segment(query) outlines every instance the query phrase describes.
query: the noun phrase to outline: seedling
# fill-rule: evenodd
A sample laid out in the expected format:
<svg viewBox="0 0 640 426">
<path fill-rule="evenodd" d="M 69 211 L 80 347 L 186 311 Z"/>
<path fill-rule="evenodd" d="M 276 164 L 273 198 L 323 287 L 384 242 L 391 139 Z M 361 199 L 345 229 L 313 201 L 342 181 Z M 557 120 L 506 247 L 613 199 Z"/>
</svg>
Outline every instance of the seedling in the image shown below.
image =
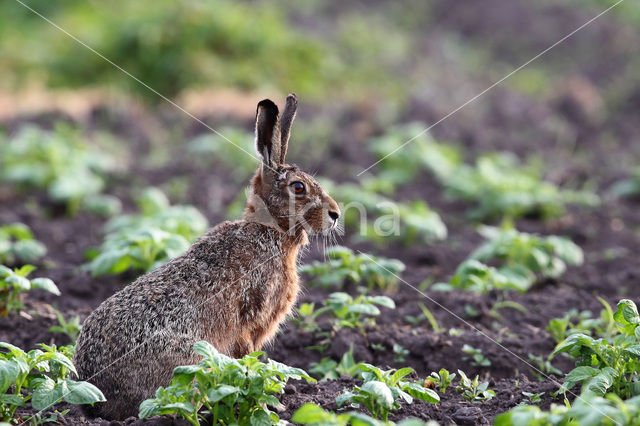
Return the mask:
<svg viewBox="0 0 640 426">
<path fill-rule="evenodd" d="M 418 325 L 426 319 L 435 333 L 440 333 L 443 331 L 438 324 L 435 317 L 432 313 L 423 303 L 419 303 L 419 306 L 422 311 L 420 315 L 416 316 L 405 316 L 405 320 L 410 324 L 415 326 Z"/>
<path fill-rule="evenodd" d="M 406 204 L 397 202 L 380 194 L 379 180 L 364 180 L 361 185 L 347 184 L 336 184 L 327 180 L 322 180 L 322 186 L 335 198 L 340 200 L 345 205 L 344 222 L 347 227 L 358 230 L 358 236 L 381 245 L 386 243 L 390 239 L 400 239 L 406 246 L 418 242 L 429 244 L 447 238 L 447 229 L 440 216 L 423 201 L 416 201 Z M 361 207 L 365 209 L 366 215 L 361 211 Z M 363 217 L 369 219 L 364 221 Z"/>
<path fill-rule="evenodd" d="M 372 327 L 376 326 L 374 316 L 379 316 L 381 312 L 376 305 L 392 309 L 395 309 L 395 304 L 392 299 L 386 296 L 374 296 L 360 295 L 354 298 L 346 293 L 340 292 L 336 292 L 329 295 L 324 307 L 319 309 L 316 313 L 317 316 L 321 314 L 327 313 L 332 316 L 334 320 L 333 325 L 334 331 L 343 328 L 358 328 L 363 335 L 367 326 Z"/>
<path fill-rule="evenodd" d="M 462 370 L 458 370 L 458 374 L 460 378 L 460 384 L 456 387 L 456 391 L 462 394 L 463 398 L 471 402 L 478 403 L 490 400 L 495 396 L 495 391 L 488 389 L 488 382 L 479 383 L 479 376 L 476 375 L 472 381 Z"/>
<path fill-rule="evenodd" d="M 433 382 L 434 386 L 436 386 L 443 394 L 452 383 L 456 376 L 456 373 L 451 373 L 447 370 L 443 368 L 438 371 L 440 372 L 432 372 L 426 380 Z"/>
<path fill-rule="evenodd" d="M 583 392 L 590 392 L 603 397 L 608 392 L 612 392 L 624 399 L 634 396 L 640 395 L 640 383 L 639 379 L 640 365 L 640 318 L 635 303 L 627 299 L 622 299 L 617 305 L 617 310 L 613 316 L 621 333 L 610 339 L 596 339 L 581 333 L 571 334 L 563 341 L 558 344 L 552 355 L 564 352 L 568 352 L 572 357 L 576 358 L 578 367 L 567 373 L 561 391 L 571 390 L 578 383 L 582 384 Z"/>
<path fill-rule="evenodd" d="M 149 188 L 143 192 L 142 196 L 137 200 L 140 213 L 135 215 L 124 215 L 111 219 L 105 227 L 106 235 L 103 244 L 90 254 L 91 260 L 85 267 L 95 276 L 107 274 L 119 274 L 131 269 L 143 271 L 153 270 L 186 251 L 192 242 L 206 230 L 207 220 L 192 206 L 180 205 L 170 206 L 167 197 L 156 188 Z"/>
<path fill-rule="evenodd" d="M 521 165 L 514 155 L 506 153 L 492 153 L 478 157 L 474 166 L 464 165 L 455 168 L 444 177 L 436 175 L 447 189 L 447 193 L 453 198 L 474 202 L 477 206 L 469 212 L 469 216 L 475 221 L 484 221 L 492 219 L 514 219 L 525 216 L 538 216 L 544 219 L 562 216 L 565 212 L 565 206 L 571 204 L 594 206 L 600 202 L 598 196 L 592 192 L 562 189 L 552 183 L 543 180 L 539 170 Z"/>
<path fill-rule="evenodd" d="M 485 293 L 494 289 L 503 290 L 512 289 L 524 292 L 541 279 L 548 278 L 557 278 L 566 270 L 567 264 L 579 265 L 583 263 L 583 253 L 581 249 L 567 238 L 554 236 L 543 237 L 518 231 L 510 227 L 501 229 L 493 227 L 481 226 L 478 231 L 488 240 L 477 249 L 460 265 L 449 283 L 441 283 L 432 287 L 437 290 L 449 290 L 453 288 L 459 288 L 480 293 Z M 487 265 L 488 262 L 498 263 L 502 266 L 496 267 Z"/>
<path fill-rule="evenodd" d="M 552 404 L 550 410 L 542 411 L 539 407 L 530 405 L 518 405 L 509 411 L 496 417 L 494 426 L 546 425 L 554 426 L 601 425 L 632 426 L 637 425 L 637 421 L 640 416 L 640 396 L 624 400 L 614 394 L 610 394 L 605 397 L 601 397 L 592 393 L 586 392 L 575 400 L 571 407 L 568 403 L 564 405 Z"/>
<path fill-rule="evenodd" d="M 71 374 L 78 376 L 76 370 L 70 359 L 72 352 L 70 347 L 58 348 L 54 345 L 50 346 L 40 344 L 41 349 L 36 349 L 26 352 L 19 348 L 8 343 L 0 342 L 0 347 L 8 352 L 0 352 L 0 412 L 0 420 L 8 422 L 14 418 L 15 410 L 19 407 L 25 407 L 28 401 L 35 410 L 45 410 L 62 401 L 72 404 L 89 404 L 106 401 L 100 390 L 90 383 L 82 381 L 78 382 L 71 379 Z"/>
<path fill-rule="evenodd" d="M 333 379 L 337 379 L 341 376 L 360 377 L 361 373 L 361 363 L 356 363 L 353 354 L 353 348 L 350 348 L 350 350 L 344 353 L 339 363 L 329 358 L 324 358 L 318 363 L 312 362 L 311 364 L 310 373 L 318 375 L 322 378 L 318 380 L 323 381 Z"/>
<path fill-rule="evenodd" d="M 324 288 L 335 288 L 342 289 L 347 282 L 357 283 L 364 282 L 369 289 L 379 288 L 384 290 L 393 288 L 397 285 L 398 277 L 405 268 L 405 264 L 398 260 L 355 253 L 346 247 L 334 246 L 326 250 L 328 261 L 322 262 L 315 261 L 311 264 L 300 266 L 300 272 L 313 276 L 311 284 L 320 286 Z"/>
<path fill-rule="evenodd" d="M 0 317 L 5 316 L 12 311 L 18 311 L 24 308 L 21 298 L 23 294 L 33 289 L 41 289 L 57 295 L 61 294 L 59 290 L 52 280 L 48 278 L 37 278 L 30 280 L 26 277 L 37 268 L 31 265 L 25 265 L 19 268 L 13 270 L 3 265 L 0 265 Z"/>
<path fill-rule="evenodd" d="M 346 391 L 335 399 L 338 406 L 349 404 L 356 407 L 362 404 L 373 417 L 386 422 L 390 411 L 400 409 L 400 399 L 409 404 L 413 403 L 413 397 L 432 403 L 436 403 L 440 401 L 438 394 L 434 391 L 425 387 L 417 382 L 402 380 L 407 376 L 415 371 L 410 368 L 394 369 L 385 371 L 367 363 L 362 363 L 360 367 L 362 371 L 363 382 L 362 386 L 356 386 L 350 391 Z"/>
<path fill-rule="evenodd" d="M 523 391 L 522 394 L 526 397 L 527 397 L 529 401 L 528 402 L 532 404 L 540 404 L 542 401 L 542 397 L 545 393 L 546 392 L 536 393 L 532 393 Z"/>
<path fill-rule="evenodd" d="M 28 226 L 21 223 L 12 224 L 0 226 L 0 264 L 8 264 L 13 265 L 17 263 L 26 263 L 33 262 L 46 255 L 46 247 L 41 242 L 37 241 Z"/>
<path fill-rule="evenodd" d="M 393 351 L 395 355 L 393 360 L 397 363 L 401 363 L 405 362 L 405 358 L 410 352 L 402 346 L 399 344 L 394 344 L 393 347 Z"/>
<path fill-rule="evenodd" d="M 298 309 L 296 317 L 292 318 L 292 322 L 299 328 L 303 330 L 311 333 L 315 333 L 321 330 L 320 326 L 317 324 L 316 320 L 317 314 L 315 310 L 315 303 L 302 303 Z"/>
<path fill-rule="evenodd" d="M 529 362 L 535 366 L 539 371 L 546 375 L 555 374 L 553 375 L 562 376 L 562 371 L 555 367 L 551 363 L 552 359 L 551 355 L 545 358 L 541 355 L 537 355 L 529 353 L 528 358 Z M 532 370 L 533 374 L 541 381 L 545 380 L 545 376 L 541 375 L 537 370 Z"/>
<path fill-rule="evenodd" d="M 70 339 L 73 345 L 76 342 L 81 329 L 80 320 L 79 316 L 75 316 L 71 317 L 67 321 L 64 317 L 59 311 L 56 311 L 56 316 L 58 320 L 59 325 L 53 326 L 49 328 L 49 331 L 53 333 L 59 333 L 67 335 Z"/>
<path fill-rule="evenodd" d="M 583 311 L 579 312 L 575 309 L 570 309 L 563 317 L 550 320 L 549 325 L 546 329 L 557 343 L 562 341 L 572 334 L 581 333 L 591 336 L 596 335 L 605 338 L 610 338 L 619 333 L 615 323 L 613 310 L 609 304 L 603 299 L 598 296 L 598 300 L 603 304 L 604 308 L 601 312 L 599 318 L 594 318 L 590 311 Z"/>
<path fill-rule="evenodd" d="M 480 349 L 475 348 L 465 343 L 462 348 L 462 352 L 468 356 L 464 356 L 463 359 L 469 361 L 472 366 L 483 367 L 487 367 L 492 365 L 490 359 L 486 358 Z"/>
<path fill-rule="evenodd" d="M 234 359 L 220 353 L 209 343 L 202 341 L 194 344 L 194 351 L 203 357 L 199 364 L 175 367 L 171 384 L 165 388 L 161 387 L 157 390 L 155 398 L 144 400 L 140 406 L 139 417 L 144 419 L 154 415 L 175 414 L 185 419 L 195 426 L 199 426 L 204 416 L 211 416 L 211 424 L 277 424 L 279 420 L 278 415 L 269 408 L 280 405 L 276 395 L 284 392 L 284 387 L 289 379 L 316 381 L 303 370 L 295 368 L 270 360 L 265 363 L 258 359 L 264 352 L 255 352 L 240 359 Z"/>
<path fill-rule="evenodd" d="M 103 175 L 114 169 L 114 163 L 110 157 L 88 145 L 78 132 L 65 125 L 59 125 L 52 131 L 45 131 L 33 126 L 23 127 L 12 139 L 0 143 L 0 181 L 9 182 L 21 187 L 44 189 L 52 200 L 66 204 L 69 213 L 74 214 L 83 207 L 99 204 L 108 205 L 112 213 L 119 211 L 119 201 L 113 197 L 101 194 L 104 187 Z"/>
</svg>

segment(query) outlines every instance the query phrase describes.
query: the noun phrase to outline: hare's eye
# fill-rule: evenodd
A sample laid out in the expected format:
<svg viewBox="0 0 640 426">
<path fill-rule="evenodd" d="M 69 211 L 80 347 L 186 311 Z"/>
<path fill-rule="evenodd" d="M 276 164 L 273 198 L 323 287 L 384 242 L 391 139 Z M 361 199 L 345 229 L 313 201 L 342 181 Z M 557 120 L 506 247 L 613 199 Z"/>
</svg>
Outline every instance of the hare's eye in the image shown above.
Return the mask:
<svg viewBox="0 0 640 426">
<path fill-rule="evenodd" d="M 290 186 L 293 192 L 297 195 L 302 195 L 306 193 L 306 189 L 304 183 L 303 183 L 299 181 L 295 181 L 290 184 Z"/>
</svg>

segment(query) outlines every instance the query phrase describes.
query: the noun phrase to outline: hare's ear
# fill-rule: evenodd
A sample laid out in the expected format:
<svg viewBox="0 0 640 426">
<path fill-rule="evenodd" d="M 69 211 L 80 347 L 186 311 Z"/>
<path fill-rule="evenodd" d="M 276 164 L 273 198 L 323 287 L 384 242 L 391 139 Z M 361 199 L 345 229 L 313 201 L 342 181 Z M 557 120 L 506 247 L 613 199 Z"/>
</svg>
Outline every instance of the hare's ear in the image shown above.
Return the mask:
<svg viewBox="0 0 640 426">
<path fill-rule="evenodd" d="M 261 157 L 264 172 L 265 166 L 273 172 L 279 166 L 281 155 L 281 144 L 278 107 L 268 98 L 259 102 L 257 106 L 256 121 L 256 150 Z"/>
<path fill-rule="evenodd" d="M 287 151 L 291 127 L 297 111 L 298 103 L 296 95 L 292 93 L 287 96 L 285 108 L 280 121 L 281 137 L 281 142 L 280 163 L 284 165 Z"/>
</svg>

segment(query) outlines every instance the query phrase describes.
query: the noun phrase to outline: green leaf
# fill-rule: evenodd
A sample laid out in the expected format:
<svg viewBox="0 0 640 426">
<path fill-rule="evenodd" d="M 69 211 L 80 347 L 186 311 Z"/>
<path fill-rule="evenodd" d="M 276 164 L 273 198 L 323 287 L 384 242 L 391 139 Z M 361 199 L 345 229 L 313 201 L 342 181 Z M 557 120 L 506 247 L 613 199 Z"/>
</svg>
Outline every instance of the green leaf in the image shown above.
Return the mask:
<svg viewBox="0 0 640 426">
<path fill-rule="evenodd" d="M 92 404 L 96 402 L 104 402 L 107 400 L 99 389 L 91 383 L 84 381 L 77 382 L 67 378 L 66 383 L 68 391 L 65 393 L 64 400 L 69 403 L 78 405 L 81 404 Z"/>
<path fill-rule="evenodd" d="M 36 386 L 32 395 L 31 404 L 37 410 L 44 410 L 49 408 L 61 401 L 65 389 L 64 382 L 55 383 L 51 378 L 46 377 L 40 384 Z"/>
<path fill-rule="evenodd" d="M 230 395 L 235 394 L 240 392 L 240 389 L 234 386 L 226 385 L 218 385 L 220 386 L 214 389 L 209 389 L 207 392 L 207 397 L 211 402 L 215 403 Z"/>
<path fill-rule="evenodd" d="M 348 313 L 358 313 L 368 315 L 376 316 L 380 314 L 380 310 L 376 306 L 369 304 L 353 304 L 348 306 Z"/>
<path fill-rule="evenodd" d="M 24 401 L 21 396 L 13 394 L 0 394 L 0 404 L 4 404 L 11 405 L 19 407 L 23 407 L 26 405 Z M 1 426 L 3 424 L 1 423 L 0 423 Z"/>
<path fill-rule="evenodd" d="M 371 296 L 373 297 L 369 297 L 369 300 L 374 303 L 391 309 L 395 309 L 396 306 L 394 301 L 390 298 L 386 296 Z"/>
<path fill-rule="evenodd" d="M 618 302 L 617 306 L 618 310 L 614 314 L 614 319 L 621 324 L 630 324 L 635 325 L 640 324 L 640 316 L 638 312 L 637 308 L 634 302 L 628 299 L 623 299 Z"/>
<path fill-rule="evenodd" d="M 388 386 L 384 383 L 379 381 L 368 381 L 362 385 L 361 390 L 369 394 L 375 398 L 376 402 L 385 408 L 390 409 L 393 407 L 394 399 L 392 393 Z"/>
<path fill-rule="evenodd" d="M 15 383 L 20 373 L 20 369 L 15 360 L 0 360 L 0 393 L 6 392 L 11 385 Z"/>
<path fill-rule="evenodd" d="M 139 411 L 138 418 L 144 419 L 150 417 L 159 413 L 161 406 L 156 399 L 147 399 L 142 402 L 139 407 Z"/>
<path fill-rule="evenodd" d="M 403 386 L 403 390 L 410 394 L 410 395 L 414 397 L 434 404 L 439 402 L 440 398 L 438 394 L 434 390 L 424 387 L 417 383 L 411 383 L 406 384 L 408 385 Z"/>
<path fill-rule="evenodd" d="M 592 367 L 586 366 L 580 366 L 575 368 L 565 376 L 565 381 L 576 383 L 581 382 L 585 380 L 590 379 L 600 373 L 600 370 Z"/>
<path fill-rule="evenodd" d="M 30 281 L 33 288 L 41 289 L 49 292 L 59 296 L 61 292 L 52 280 L 48 278 L 36 278 Z"/>
<path fill-rule="evenodd" d="M 268 412 L 261 408 L 253 412 L 250 418 L 250 426 L 271 426 L 272 424 L 270 416 Z"/>
</svg>

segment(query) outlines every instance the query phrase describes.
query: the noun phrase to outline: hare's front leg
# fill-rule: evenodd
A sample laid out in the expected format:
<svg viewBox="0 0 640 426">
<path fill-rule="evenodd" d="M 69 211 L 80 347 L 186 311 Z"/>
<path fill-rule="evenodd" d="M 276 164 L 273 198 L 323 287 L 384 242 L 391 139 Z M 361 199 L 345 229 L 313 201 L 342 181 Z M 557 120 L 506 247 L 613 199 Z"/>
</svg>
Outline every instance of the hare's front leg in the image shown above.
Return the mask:
<svg viewBox="0 0 640 426">
<path fill-rule="evenodd" d="M 231 356 L 234 358 L 240 358 L 255 351 L 256 349 L 252 339 L 246 336 L 239 336 L 234 342 L 231 346 L 229 351 Z"/>
</svg>

